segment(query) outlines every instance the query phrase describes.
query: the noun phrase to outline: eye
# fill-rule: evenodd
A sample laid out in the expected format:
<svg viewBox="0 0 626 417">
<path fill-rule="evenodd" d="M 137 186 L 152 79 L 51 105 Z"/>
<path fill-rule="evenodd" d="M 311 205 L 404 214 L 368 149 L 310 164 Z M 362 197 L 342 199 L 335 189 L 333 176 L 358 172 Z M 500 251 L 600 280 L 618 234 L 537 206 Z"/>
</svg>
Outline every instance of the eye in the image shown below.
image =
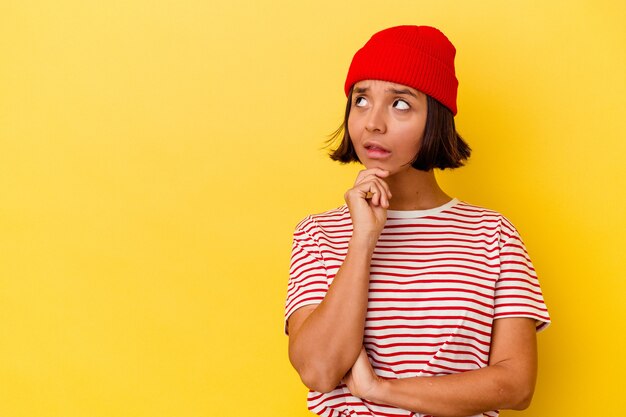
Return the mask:
<svg viewBox="0 0 626 417">
<path fill-rule="evenodd" d="M 409 104 L 406 101 L 398 99 L 399 100 L 394 101 L 393 105 L 396 109 L 401 110 L 409 110 L 410 108 Z"/>
<path fill-rule="evenodd" d="M 355 99 L 355 106 L 360 107 L 367 105 L 367 99 L 364 97 L 360 96 Z"/>
</svg>

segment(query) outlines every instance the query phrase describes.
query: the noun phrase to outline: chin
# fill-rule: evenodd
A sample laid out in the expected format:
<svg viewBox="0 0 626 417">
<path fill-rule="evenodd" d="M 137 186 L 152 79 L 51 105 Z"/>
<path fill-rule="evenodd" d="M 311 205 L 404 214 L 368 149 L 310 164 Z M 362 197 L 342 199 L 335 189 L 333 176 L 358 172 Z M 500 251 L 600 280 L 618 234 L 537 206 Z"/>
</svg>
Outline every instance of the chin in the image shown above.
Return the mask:
<svg viewBox="0 0 626 417">
<path fill-rule="evenodd" d="M 386 163 L 382 161 L 374 160 L 366 160 L 366 161 L 361 164 L 367 169 L 378 168 L 388 170 L 390 170 L 394 169 L 394 168 L 390 166 Z M 396 166 L 395 170 L 397 170 Z"/>
<path fill-rule="evenodd" d="M 389 163 L 386 163 L 382 161 L 378 161 L 374 160 L 372 161 L 368 161 L 362 164 L 367 169 L 371 169 L 376 168 L 386 170 L 390 172 L 390 174 L 394 174 L 399 172 L 406 168 L 406 167 L 394 165 Z"/>
</svg>

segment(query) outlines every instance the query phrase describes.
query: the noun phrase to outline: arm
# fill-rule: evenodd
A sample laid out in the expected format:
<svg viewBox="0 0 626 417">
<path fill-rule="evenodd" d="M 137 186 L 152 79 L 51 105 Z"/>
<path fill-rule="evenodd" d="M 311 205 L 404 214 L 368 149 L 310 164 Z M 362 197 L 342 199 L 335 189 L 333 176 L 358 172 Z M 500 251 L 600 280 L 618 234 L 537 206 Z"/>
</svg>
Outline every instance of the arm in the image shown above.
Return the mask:
<svg viewBox="0 0 626 417">
<path fill-rule="evenodd" d="M 485 368 L 443 376 L 406 378 L 391 380 L 384 380 L 377 377 L 363 349 L 353 368 L 344 380 L 353 395 L 378 403 L 381 403 L 416 412 L 435 415 L 441 417 L 467 416 L 498 409 L 525 409 L 530 403 L 534 390 L 537 368 L 537 358 L 535 320 L 526 318 L 505 318 L 494 321 L 491 351 L 489 365 Z"/>
<path fill-rule="evenodd" d="M 353 188 L 346 193 L 345 197 L 352 218 L 353 230 L 345 260 L 337 273 L 322 302 L 316 306 L 305 306 L 295 311 L 288 319 L 289 341 L 289 358 L 305 385 L 314 391 L 327 392 L 335 388 L 356 360 L 362 345 L 369 290 L 369 271 L 372 254 L 386 220 L 386 209 L 390 195 L 387 185 L 380 177 L 387 176 L 386 171 L 372 169 L 361 172 Z M 372 199 L 367 198 L 371 192 L 373 195 Z"/>
</svg>

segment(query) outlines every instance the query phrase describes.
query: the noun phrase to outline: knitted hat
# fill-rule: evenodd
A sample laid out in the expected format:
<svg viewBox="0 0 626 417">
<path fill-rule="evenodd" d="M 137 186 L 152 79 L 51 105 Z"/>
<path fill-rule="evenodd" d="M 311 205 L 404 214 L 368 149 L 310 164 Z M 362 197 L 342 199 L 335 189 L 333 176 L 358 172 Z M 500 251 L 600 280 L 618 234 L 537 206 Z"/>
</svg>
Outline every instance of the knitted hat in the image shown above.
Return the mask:
<svg viewBox="0 0 626 417">
<path fill-rule="evenodd" d="M 429 26 L 396 26 L 381 31 L 373 35 L 370 39 L 355 55 L 350 66 L 344 88 L 347 96 L 353 84 L 359 81 L 370 79 L 388 81 L 412 87 L 434 98 L 452 111 L 454 116 L 457 112 L 456 101 L 458 82 L 456 78 L 454 66 L 455 48 L 445 35 L 437 29 Z"/>
</svg>

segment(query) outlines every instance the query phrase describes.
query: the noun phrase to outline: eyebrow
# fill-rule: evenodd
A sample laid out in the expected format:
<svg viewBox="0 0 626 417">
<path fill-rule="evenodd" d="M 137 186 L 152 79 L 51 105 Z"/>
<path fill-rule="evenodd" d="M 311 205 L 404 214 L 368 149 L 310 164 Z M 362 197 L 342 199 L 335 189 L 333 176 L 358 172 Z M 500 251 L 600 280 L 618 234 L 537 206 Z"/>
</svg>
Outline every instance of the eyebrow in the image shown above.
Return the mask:
<svg viewBox="0 0 626 417">
<path fill-rule="evenodd" d="M 418 99 L 418 96 L 414 93 L 408 89 L 398 89 L 390 88 L 385 90 L 387 92 L 392 93 L 398 95 L 409 95 L 417 99 Z M 356 88 L 355 88 L 354 92 L 358 94 L 366 93 L 369 89 L 369 87 L 358 87 Z"/>
<path fill-rule="evenodd" d="M 401 89 L 401 90 L 390 88 L 392 89 L 388 89 L 385 91 L 391 92 L 398 95 L 410 95 L 415 98 L 418 99 L 417 95 L 408 89 Z"/>
</svg>

